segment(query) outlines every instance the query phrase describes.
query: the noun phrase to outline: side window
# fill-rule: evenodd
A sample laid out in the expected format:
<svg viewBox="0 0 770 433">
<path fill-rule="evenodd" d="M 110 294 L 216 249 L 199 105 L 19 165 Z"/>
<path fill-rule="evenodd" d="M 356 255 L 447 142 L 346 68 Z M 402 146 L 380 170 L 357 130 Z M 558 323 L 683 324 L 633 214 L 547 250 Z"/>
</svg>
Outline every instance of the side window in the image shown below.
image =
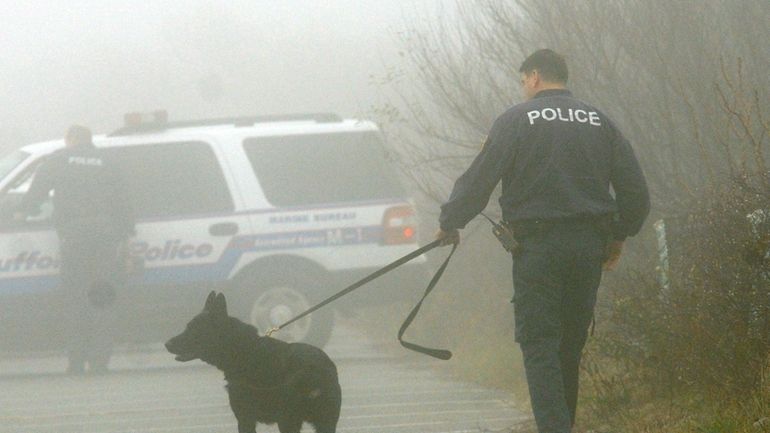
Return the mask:
<svg viewBox="0 0 770 433">
<path fill-rule="evenodd" d="M 232 211 L 234 207 L 230 193 L 217 158 L 208 144 L 201 142 L 180 142 L 108 148 L 104 149 L 105 154 L 121 168 L 125 184 L 137 218 L 171 217 Z"/>
<path fill-rule="evenodd" d="M 32 163 L 14 178 L 4 190 L 0 196 L 0 220 L 3 226 L 10 225 L 28 228 L 44 228 L 50 226 L 53 208 L 51 197 L 53 193 L 42 203 L 41 203 L 37 213 L 27 216 L 24 221 L 11 221 L 11 216 L 17 209 L 20 204 L 23 197 L 29 189 L 38 169 L 47 158 L 43 157 Z"/>
<path fill-rule="evenodd" d="M 275 206 L 298 206 L 328 203 L 338 203 L 385 199 L 403 198 L 405 193 L 392 163 L 388 162 L 379 136 L 373 132 L 347 132 L 337 133 L 258 137 L 244 139 L 244 148 L 267 199 Z"/>
</svg>

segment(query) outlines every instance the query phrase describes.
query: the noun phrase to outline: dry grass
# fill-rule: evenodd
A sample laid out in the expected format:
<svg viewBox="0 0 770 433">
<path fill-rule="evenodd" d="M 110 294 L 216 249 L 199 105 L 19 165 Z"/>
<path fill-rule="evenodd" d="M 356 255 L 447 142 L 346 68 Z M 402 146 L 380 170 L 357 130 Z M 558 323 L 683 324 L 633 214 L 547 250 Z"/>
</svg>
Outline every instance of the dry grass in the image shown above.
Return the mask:
<svg viewBox="0 0 770 433">
<path fill-rule="evenodd" d="M 583 371 L 577 432 L 612 433 L 618 432 L 659 433 L 770 433 L 770 384 L 757 396 L 696 395 L 683 395 L 662 397 L 649 394 L 643 384 L 626 383 L 611 396 L 606 389 L 599 390 Z M 448 346 L 454 351 L 454 359 L 447 364 L 452 374 L 462 379 L 510 392 L 518 408 L 524 411 L 530 410 L 520 351 L 514 343 L 510 330 L 497 331 L 486 324 L 508 320 L 505 308 L 477 319 L 473 323 L 455 327 Z M 395 332 L 411 305 L 396 304 L 388 306 L 361 310 L 356 320 L 378 341 L 393 341 L 383 349 L 395 352 L 403 350 L 395 341 Z M 435 340 L 425 337 L 425 323 L 416 326 L 411 339 L 433 344 Z M 520 427 L 510 433 L 534 431 L 531 425 Z M 640 391 L 628 394 L 628 389 Z M 433 319 L 424 318 L 426 323 Z M 619 374 L 621 369 L 613 369 Z"/>
</svg>

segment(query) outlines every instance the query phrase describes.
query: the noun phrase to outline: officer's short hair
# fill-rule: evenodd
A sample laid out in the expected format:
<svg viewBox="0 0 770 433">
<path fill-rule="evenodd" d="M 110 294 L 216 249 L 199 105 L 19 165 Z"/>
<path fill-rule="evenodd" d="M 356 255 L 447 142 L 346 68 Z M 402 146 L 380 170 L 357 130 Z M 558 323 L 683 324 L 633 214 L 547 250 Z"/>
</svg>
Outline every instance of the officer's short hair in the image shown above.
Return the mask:
<svg viewBox="0 0 770 433">
<path fill-rule="evenodd" d="M 535 70 L 547 81 L 561 83 L 566 83 L 568 78 L 568 69 L 565 60 L 563 56 L 550 49 L 541 49 L 536 51 L 526 58 L 520 67 L 519 72 L 528 74 Z"/>
<path fill-rule="evenodd" d="M 72 125 L 68 130 L 66 134 L 66 138 L 67 142 L 76 145 L 87 145 L 92 144 L 92 134 L 90 129 L 86 127 L 79 125 Z"/>
</svg>

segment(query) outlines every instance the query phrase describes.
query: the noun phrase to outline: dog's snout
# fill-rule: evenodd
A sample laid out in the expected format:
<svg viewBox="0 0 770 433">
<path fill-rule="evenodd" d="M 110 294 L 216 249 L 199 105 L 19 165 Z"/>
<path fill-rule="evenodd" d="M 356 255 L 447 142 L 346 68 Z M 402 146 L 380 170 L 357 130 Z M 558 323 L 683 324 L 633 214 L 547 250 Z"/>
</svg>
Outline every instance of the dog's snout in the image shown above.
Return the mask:
<svg viewBox="0 0 770 433">
<path fill-rule="evenodd" d="M 173 352 L 175 345 L 176 337 L 174 337 L 170 339 L 165 343 L 165 346 L 168 351 L 173 353 Z"/>
</svg>

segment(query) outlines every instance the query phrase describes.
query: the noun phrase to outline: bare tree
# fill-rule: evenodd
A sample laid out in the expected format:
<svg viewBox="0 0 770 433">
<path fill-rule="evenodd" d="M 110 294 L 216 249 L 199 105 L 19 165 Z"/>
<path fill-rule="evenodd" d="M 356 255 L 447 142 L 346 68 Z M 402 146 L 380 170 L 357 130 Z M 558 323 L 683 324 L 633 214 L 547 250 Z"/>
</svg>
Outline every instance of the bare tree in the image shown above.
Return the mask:
<svg viewBox="0 0 770 433">
<path fill-rule="evenodd" d="M 770 57 L 768 53 L 770 4 L 767 0 L 745 0 L 729 6 L 720 0 L 584 0 L 480 0 L 456 2 L 456 8 L 428 30 L 408 29 L 400 34 L 404 56 L 411 68 L 392 72 L 384 81 L 392 96 L 378 111 L 394 146 L 393 152 L 428 198 L 430 209 L 446 199 L 451 183 L 471 162 L 493 121 L 506 107 L 519 102 L 518 67 L 528 53 L 547 46 L 566 55 L 571 73 L 569 86 L 576 95 L 603 109 L 630 139 L 642 163 L 653 193 L 654 212 L 661 216 L 686 215 L 672 270 L 672 298 L 661 299 L 652 269 L 654 260 L 641 260 L 626 274 L 611 278 L 603 318 L 609 322 L 604 357 L 619 357 L 647 367 L 636 385 L 652 386 L 658 377 L 665 386 L 715 386 L 750 391 L 767 384 L 762 372 L 770 349 L 770 297 L 766 274 L 770 261 L 765 259 L 769 243 L 758 246 L 761 265 L 748 264 L 743 254 L 750 239 L 746 214 L 770 200 L 770 166 Z M 477 245 L 476 255 L 468 257 L 464 274 L 483 275 L 504 264 Z M 626 378 L 611 377 L 607 383 L 622 383 Z M 474 294 L 495 288 L 473 287 Z M 478 303 L 483 296 L 465 298 Z"/>
<path fill-rule="evenodd" d="M 427 193 L 438 200 L 445 196 L 448 184 L 476 152 L 493 120 L 505 107 L 518 102 L 518 67 L 524 56 L 537 48 L 550 47 L 566 54 L 572 72 L 570 87 L 580 96 L 596 104 L 620 124 L 633 143 L 651 182 L 657 209 L 673 213 L 682 201 L 696 196 L 699 189 L 717 187 L 736 167 L 764 170 L 759 164 L 751 168 L 743 163 L 750 155 L 754 162 L 763 161 L 768 137 L 758 136 L 759 141 L 750 151 L 735 134 L 728 139 L 724 133 L 735 119 L 723 110 L 725 100 L 718 93 L 754 90 L 760 102 L 768 99 L 770 58 L 756 41 L 770 40 L 770 28 L 762 18 L 770 16 L 768 3 L 763 0 L 744 0 L 739 8 L 727 8 L 720 0 L 685 0 L 678 2 L 623 0 L 574 2 L 570 0 L 537 1 L 533 0 L 481 0 L 472 2 L 457 2 L 457 12 L 424 31 L 408 30 L 401 34 L 402 49 L 412 68 L 393 75 L 389 82 L 396 91 L 389 105 L 379 108 L 385 122 L 397 122 L 399 158 Z M 739 84 L 735 78 L 739 61 L 743 78 Z"/>
</svg>

